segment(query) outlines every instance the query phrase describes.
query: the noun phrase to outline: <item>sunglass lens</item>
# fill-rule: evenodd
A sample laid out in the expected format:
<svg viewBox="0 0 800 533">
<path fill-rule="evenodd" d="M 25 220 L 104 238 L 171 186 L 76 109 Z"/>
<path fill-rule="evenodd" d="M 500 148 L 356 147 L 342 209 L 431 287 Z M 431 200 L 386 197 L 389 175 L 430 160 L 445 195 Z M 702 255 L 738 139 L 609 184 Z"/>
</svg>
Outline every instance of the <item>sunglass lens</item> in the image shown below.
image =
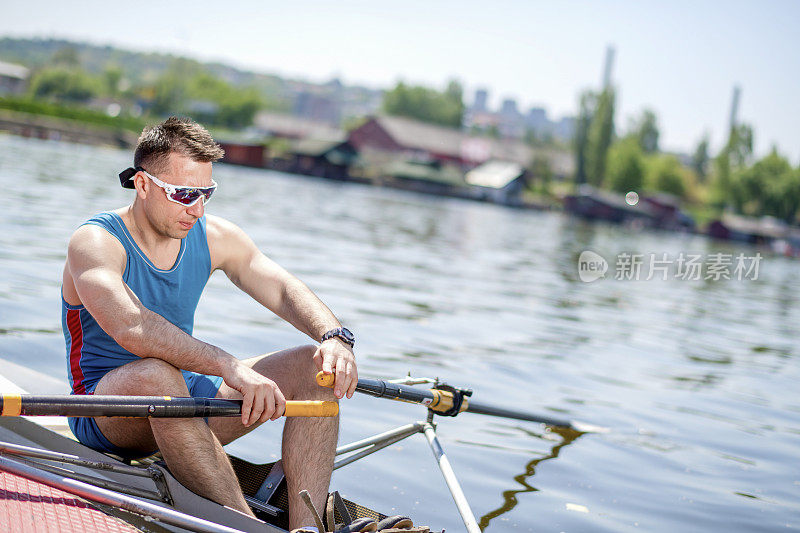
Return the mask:
<svg viewBox="0 0 800 533">
<path fill-rule="evenodd" d="M 184 190 L 179 190 L 171 194 L 171 198 L 185 205 L 190 205 L 194 203 L 202 194 L 200 190 L 196 189 L 188 189 Z"/>
<path fill-rule="evenodd" d="M 192 205 L 202 196 L 204 204 L 208 202 L 216 187 L 210 187 L 208 188 L 181 188 L 170 194 L 170 198 L 175 201 L 187 205 Z"/>
</svg>

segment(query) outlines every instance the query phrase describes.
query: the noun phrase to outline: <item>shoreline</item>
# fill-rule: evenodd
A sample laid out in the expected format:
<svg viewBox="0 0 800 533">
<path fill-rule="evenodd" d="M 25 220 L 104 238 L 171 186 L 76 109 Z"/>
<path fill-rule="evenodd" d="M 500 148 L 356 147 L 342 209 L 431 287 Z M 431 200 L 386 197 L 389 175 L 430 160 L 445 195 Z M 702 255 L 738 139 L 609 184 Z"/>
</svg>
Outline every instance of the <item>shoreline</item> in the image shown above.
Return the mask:
<svg viewBox="0 0 800 533">
<path fill-rule="evenodd" d="M 138 136 L 130 131 L 85 123 L 78 120 L 0 109 L 0 131 L 21 137 L 60 141 L 97 146 L 110 146 L 120 148 L 131 148 L 135 147 Z"/>
<path fill-rule="evenodd" d="M 675 233 L 703 235 L 719 242 L 737 242 L 751 245 L 758 249 L 766 249 L 775 254 L 787 256 L 799 256 L 800 252 L 792 245 L 783 245 L 782 239 L 776 239 L 783 248 L 775 249 L 773 239 L 750 241 L 735 234 L 727 238 L 723 238 L 710 232 L 711 225 L 704 228 L 685 228 L 663 227 L 653 224 L 643 224 L 640 216 L 619 220 L 594 216 L 569 209 L 563 201 L 560 205 L 556 203 L 546 204 L 525 200 L 518 203 L 506 203 L 494 202 L 487 198 L 477 197 L 469 191 L 456 191 L 434 190 L 401 180 L 384 178 L 372 179 L 352 178 L 339 181 L 403 190 L 433 196 L 457 198 L 468 201 L 499 205 L 517 210 L 560 212 L 590 223 L 603 222 L 618 225 L 625 225 Z M 134 149 L 138 136 L 131 131 L 89 124 L 76 120 L 0 109 L 0 132 L 21 137 L 97 146 L 105 146 L 124 149 Z M 328 180 L 333 179 L 289 171 L 267 165 L 254 167 L 308 177 Z M 227 164 L 242 166 L 235 162 L 222 160 Z"/>
</svg>

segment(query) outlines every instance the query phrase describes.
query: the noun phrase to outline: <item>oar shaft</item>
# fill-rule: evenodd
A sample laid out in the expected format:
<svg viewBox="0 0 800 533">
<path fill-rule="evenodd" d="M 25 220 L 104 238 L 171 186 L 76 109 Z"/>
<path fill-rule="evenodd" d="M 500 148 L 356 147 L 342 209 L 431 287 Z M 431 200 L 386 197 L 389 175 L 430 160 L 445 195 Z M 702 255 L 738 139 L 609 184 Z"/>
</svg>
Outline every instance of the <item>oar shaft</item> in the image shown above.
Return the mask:
<svg viewBox="0 0 800 533">
<path fill-rule="evenodd" d="M 430 390 L 420 389 L 408 386 L 392 383 L 384 380 L 360 378 L 357 385 L 356 390 L 360 392 L 383 398 L 387 398 L 428 405 L 434 398 L 434 394 Z"/>
<path fill-rule="evenodd" d="M 513 419 L 541 423 L 545 425 L 572 428 L 572 422 L 568 420 L 509 409 L 496 407 L 470 401 L 466 411 L 472 413 Z"/>
<path fill-rule="evenodd" d="M 226 399 L 154 396 L 50 395 L 28 395 L 2 394 L 0 398 L 0 416 L 11 416 L 128 417 L 174 418 L 241 416 L 242 401 Z M 311 401 L 287 401 L 285 416 L 334 416 L 339 413 L 337 402 Z"/>
<path fill-rule="evenodd" d="M 427 390 L 377 379 L 359 378 L 356 391 L 377 397 L 394 399 L 423 405 L 437 412 L 445 412 L 453 406 L 453 395 L 450 391 L 431 389 Z M 464 398 L 460 410 L 472 413 L 528 421 L 545 424 L 551 426 L 577 429 L 573 423 L 568 420 L 509 409 L 495 407 L 475 402 L 468 398 Z M 324 374 L 320 371 L 317 375 L 317 383 L 322 386 L 333 387 L 335 376 L 331 374 Z"/>
<path fill-rule="evenodd" d="M 356 391 L 376 397 L 391 399 L 424 405 L 434 410 L 445 411 L 452 406 L 452 395 L 449 391 L 429 390 L 416 388 L 379 379 L 359 378 L 356 387 Z M 335 376 L 331 374 L 326 374 L 319 372 L 316 378 L 317 383 L 321 386 L 333 388 Z"/>
</svg>

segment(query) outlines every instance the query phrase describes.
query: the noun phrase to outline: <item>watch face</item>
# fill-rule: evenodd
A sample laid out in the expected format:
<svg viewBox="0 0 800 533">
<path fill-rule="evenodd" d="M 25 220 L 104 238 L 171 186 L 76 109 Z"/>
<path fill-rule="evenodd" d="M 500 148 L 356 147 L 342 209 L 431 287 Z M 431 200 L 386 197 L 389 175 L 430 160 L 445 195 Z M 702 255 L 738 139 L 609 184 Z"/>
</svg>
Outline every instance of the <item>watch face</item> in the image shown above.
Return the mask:
<svg viewBox="0 0 800 533">
<path fill-rule="evenodd" d="M 342 328 L 342 334 L 346 339 L 350 341 L 354 341 L 354 336 L 352 332 L 345 328 Z"/>
</svg>

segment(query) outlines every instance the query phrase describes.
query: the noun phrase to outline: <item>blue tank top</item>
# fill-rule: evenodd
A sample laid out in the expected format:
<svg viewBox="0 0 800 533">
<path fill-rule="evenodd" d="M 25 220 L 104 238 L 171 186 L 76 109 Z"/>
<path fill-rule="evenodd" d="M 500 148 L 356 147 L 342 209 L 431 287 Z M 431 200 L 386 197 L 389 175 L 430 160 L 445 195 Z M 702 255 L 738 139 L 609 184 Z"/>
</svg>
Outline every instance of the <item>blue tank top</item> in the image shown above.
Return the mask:
<svg viewBox="0 0 800 533">
<path fill-rule="evenodd" d="M 211 273 L 211 262 L 206 233 L 206 217 L 199 218 L 182 242 L 175 264 L 168 271 L 156 268 L 135 242 L 122 220 L 116 213 L 104 212 L 93 217 L 84 223 L 100 226 L 117 238 L 126 250 L 127 262 L 122 279 L 136 295 L 145 307 L 161 316 L 188 334 L 192 335 L 195 311 L 202 293 Z M 69 380 L 74 394 L 91 394 L 100 378 L 109 371 L 140 358 L 119 345 L 97 323 L 84 306 L 75 306 L 67 304 L 62 295 L 62 327 L 66 343 L 67 360 Z"/>
</svg>

